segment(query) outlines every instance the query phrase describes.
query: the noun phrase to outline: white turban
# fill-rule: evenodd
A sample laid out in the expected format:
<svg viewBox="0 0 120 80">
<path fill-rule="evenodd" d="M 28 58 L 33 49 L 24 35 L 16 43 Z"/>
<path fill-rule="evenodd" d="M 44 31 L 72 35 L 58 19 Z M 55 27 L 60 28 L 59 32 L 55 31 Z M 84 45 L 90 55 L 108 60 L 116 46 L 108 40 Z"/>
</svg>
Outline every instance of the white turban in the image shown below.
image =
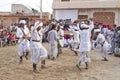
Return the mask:
<svg viewBox="0 0 120 80">
<path fill-rule="evenodd" d="M 89 26 L 85 24 L 81 24 L 81 28 L 88 28 Z"/>
<path fill-rule="evenodd" d="M 19 24 L 26 24 L 26 21 L 25 20 L 21 20 L 20 19 Z"/>
<path fill-rule="evenodd" d="M 74 26 L 74 29 L 77 30 L 78 30 L 78 28 Z"/>
</svg>

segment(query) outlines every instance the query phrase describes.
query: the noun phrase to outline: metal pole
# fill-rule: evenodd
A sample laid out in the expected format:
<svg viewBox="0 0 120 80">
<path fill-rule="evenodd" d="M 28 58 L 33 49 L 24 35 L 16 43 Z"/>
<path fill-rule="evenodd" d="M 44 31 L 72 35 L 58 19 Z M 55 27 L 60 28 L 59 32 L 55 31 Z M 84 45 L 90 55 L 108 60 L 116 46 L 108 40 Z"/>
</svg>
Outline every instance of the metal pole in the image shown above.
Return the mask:
<svg viewBox="0 0 120 80">
<path fill-rule="evenodd" d="M 42 0 L 40 0 L 40 19 L 42 19 Z"/>
</svg>

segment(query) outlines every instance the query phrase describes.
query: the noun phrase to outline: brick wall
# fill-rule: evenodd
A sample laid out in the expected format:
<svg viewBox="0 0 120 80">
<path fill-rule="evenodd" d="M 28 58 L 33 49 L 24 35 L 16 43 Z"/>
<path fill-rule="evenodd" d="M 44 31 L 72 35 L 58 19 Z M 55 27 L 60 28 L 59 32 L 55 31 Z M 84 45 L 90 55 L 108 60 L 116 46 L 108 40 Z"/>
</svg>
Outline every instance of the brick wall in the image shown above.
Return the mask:
<svg viewBox="0 0 120 80">
<path fill-rule="evenodd" d="M 114 19 L 115 21 L 115 13 L 111 12 L 96 12 L 93 14 L 94 20 L 94 22 L 98 22 L 111 25 L 111 26 L 115 23 Z"/>
</svg>

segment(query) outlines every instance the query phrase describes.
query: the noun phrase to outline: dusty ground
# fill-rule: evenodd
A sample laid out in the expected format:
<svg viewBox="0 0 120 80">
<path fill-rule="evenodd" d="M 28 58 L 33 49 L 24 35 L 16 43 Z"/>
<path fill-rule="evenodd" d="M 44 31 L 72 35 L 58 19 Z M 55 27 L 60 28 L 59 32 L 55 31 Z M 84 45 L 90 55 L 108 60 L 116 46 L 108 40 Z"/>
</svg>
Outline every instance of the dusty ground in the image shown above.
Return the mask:
<svg viewBox="0 0 120 80">
<path fill-rule="evenodd" d="M 101 61 L 101 57 L 99 55 L 96 51 L 91 51 L 91 55 L 92 61 L 90 68 L 87 70 L 84 69 L 84 65 L 81 72 L 75 66 L 77 62 L 78 58 L 78 57 L 73 54 L 69 49 L 63 49 L 63 54 L 58 58 L 55 61 L 47 60 L 47 69 L 41 70 L 40 67 L 40 63 L 38 66 L 38 71 L 39 69 L 40 73 L 36 74 L 32 72 L 32 64 L 30 60 L 26 61 L 25 58 L 23 64 L 19 64 L 19 58 L 17 54 L 17 46 L 10 46 L 12 47 L 8 47 L 0 48 L 0 80 L 120 80 L 120 58 L 117 58 L 113 56 L 108 56 L 109 61 L 107 62 L 105 62 Z"/>
</svg>

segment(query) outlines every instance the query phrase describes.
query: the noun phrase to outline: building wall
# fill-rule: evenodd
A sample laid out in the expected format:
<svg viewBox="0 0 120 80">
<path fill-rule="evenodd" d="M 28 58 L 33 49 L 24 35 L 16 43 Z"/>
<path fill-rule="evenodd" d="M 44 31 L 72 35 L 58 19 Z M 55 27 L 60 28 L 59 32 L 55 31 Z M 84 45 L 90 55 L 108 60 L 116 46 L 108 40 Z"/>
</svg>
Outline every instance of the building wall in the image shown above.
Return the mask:
<svg viewBox="0 0 120 80">
<path fill-rule="evenodd" d="M 83 18 L 88 16 L 88 18 L 93 18 L 94 16 L 92 15 L 96 12 L 101 12 L 105 13 L 106 12 L 110 12 L 110 13 L 112 12 L 116 15 L 114 16 L 111 15 L 111 17 L 115 20 L 111 22 L 113 22 L 118 25 L 120 25 L 120 0 L 72 0 L 68 1 L 54 0 L 53 3 L 53 10 L 54 14 L 53 15 L 55 19 L 55 13 L 56 15 L 55 11 L 58 10 L 71 10 L 78 9 L 78 17 L 79 17 Z M 105 17 L 108 15 L 104 14 Z M 82 14 L 83 16 L 83 17 L 81 16 Z M 101 16 L 100 14 L 99 16 Z M 104 22 L 104 19 L 103 20 Z"/>
<path fill-rule="evenodd" d="M 94 18 L 94 21 L 97 22 L 108 24 L 112 26 L 114 24 L 120 25 L 120 19 L 119 21 L 120 17 L 120 10 L 116 9 L 77 9 L 75 10 L 78 10 L 78 14 L 71 14 L 72 12 L 69 14 L 69 12 L 65 12 L 68 13 L 69 17 L 70 18 L 76 16 L 78 16 L 78 20 L 80 18 L 84 19 L 82 18 Z M 54 13 L 55 17 L 54 15 L 55 19 L 57 19 L 58 15 L 57 16 L 58 12 L 57 14 L 55 9 Z M 62 14 L 58 16 L 61 17 L 65 17 L 63 18 L 67 17 L 63 14 Z M 65 11 L 72 10 L 70 11 L 74 10 L 76 9 L 68 9 L 68 10 Z M 63 11 L 65 10 L 60 10 Z M 58 11 L 60 11 L 59 9 Z M 61 11 L 60 13 L 62 13 Z"/>
<path fill-rule="evenodd" d="M 61 0 L 57 1 L 54 0 L 53 5 L 53 9 L 67 9 L 80 8 L 120 8 L 120 4 L 119 6 L 120 2 L 119 0 L 103 0 L 105 1 L 97 0 L 78 0 L 64 1 L 61 2 Z"/>
<path fill-rule="evenodd" d="M 38 16 L 0 16 L 0 24 L 1 24 L 5 27 L 7 27 L 11 25 L 11 24 L 18 23 L 20 19 L 28 19 L 29 20 L 28 24 L 31 25 L 33 20 L 37 19 L 38 18 L 40 17 Z"/>
<path fill-rule="evenodd" d="M 20 16 L 12 15 L 3 15 L 5 16 L 1 15 L 0 16 L 0 25 L 4 25 L 2 26 L 7 27 L 11 25 L 12 24 L 18 23 L 20 19 L 24 19 L 28 21 L 28 25 L 34 24 L 34 20 L 41 18 L 38 16 L 40 15 L 35 16 L 27 15 L 29 16 L 20 15 L 22 16 L 18 15 Z M 47 15 L 43 15 L 43 19 L 42 17 L 43 22 L 45 22 L 49 20 L 49 16 Z"/>
<path fill-rule="evenodd" d="M 120 11 L 117 9 L 79 9 L 79 11 L 78 15 L 88 15 L 88 18 L 94 18 L 94 13 L 97 12 L 107 12 L 114 13 L 115 14 L 114 19 L 114 23 L 118 25 L 120 25 L 119 21 L 120 23 L 119 19 L 118 15 L 119 17 L 119 13 Z M 106 20 L 105 22 L 103 17 L 103 20 L 106 24 Z M 104 16 L 107 16 L 105 13 Z M 99 16 L 101 16 L 100 14 Z M 111 20 L 109 21 L 111 22 Z M 107 23 L 108 23 L 108 22 L 107 21 Z M 110 24 L 111 24 L 112 23 L 110 23 Z"/>
<path fill-rule="evenodd" d="M 12 4 L 12 8 L 11 12 L 0 12 L 0 25 L 4 25 L 2 26 L 7 27 L 11 25 L 12 24 L 18 23 L 20 19 L 24 19 L 28 22 L 28 26 L 29 25 L 33 24 L 34 20 L 38 19 L 39 17 L 40 19 L 39 15 L 40 17 L 40 13 L 38 11 L 34 11 L 31 9 L 30 9 L 27 7 L 21 4 Z M 43 12 L 42 15 L 42 19 L 44 22 L 49 20 L 50 18 L 51 20 L 51 14 L 48 12 Z M 23 11 L 24 11 L 22 15 L 21 12 Z M 16 13 L 19 12 L 21 13 Z M 34 13 L 35 12 L 37 13 Z"/>
<path fill-rule="evenodd" d="M 118 25 L 120 26 L 120 8 L 118 11 L 118 16 L 115 17 L 119 17 L 115 20 L 118 21 Z"/>
<path fill-rule="evenodd" d="M 62 19 L 71 19 L 73 21 L 78 19 L 78 15 L 77 17 L 78 13 L 78 10 L 76 9 L 77 10 L 73 9 L 75 10 L 55 10 L 55 19 L 59 20 Z M 71 15 L 72 15 L 72 16 L 71 17 Z"/>
<path fill-rule="evenodd" d="M 98 23 L 108 24 L 112 26 L 113 26 L 113 25 L 115 22 L 114 23 L 115 19 L 115 13 L 113 12 L 96 12 L 93 14 L 94 18 L 94 22 L 100 22 Z"/>
<path fill-rule="evenodd" d="M 12 13 L 16 13 L 18 11 L 24 11 L 25 14 L 32 13 L 32 10 L 21 4 L 12 4 Z"/>
</svg>

